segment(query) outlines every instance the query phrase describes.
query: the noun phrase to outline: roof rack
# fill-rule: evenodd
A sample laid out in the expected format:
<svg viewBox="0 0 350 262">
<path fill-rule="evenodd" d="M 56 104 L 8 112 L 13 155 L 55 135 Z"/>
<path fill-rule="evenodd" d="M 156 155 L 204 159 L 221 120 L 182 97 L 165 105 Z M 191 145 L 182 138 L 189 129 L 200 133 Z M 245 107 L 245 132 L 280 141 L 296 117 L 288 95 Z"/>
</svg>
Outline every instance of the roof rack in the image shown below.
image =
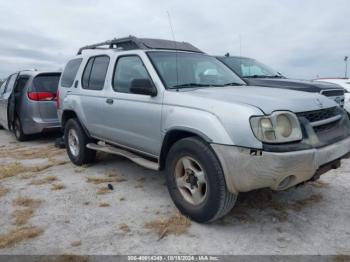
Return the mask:
<svg viewBox="0 0 350 262">
<path fill-rule="evenodd" d="M 99 43 L 85 46 L 80 48 L 77 54 L 80 55 L 83 50 L 94 49 L 112 49 L 131 50 L 144 49 L 142 50 L 153 49 L 161 49 L 185 51 L 188 51 L 200 53 L 205 53 L 191 44 L 186 42 L 180 42 L 168 40 L 159 39 L 143 38 L 138 38 L 134 36 L 127 36 L 129 37 L 119 38 L 120 39 L 114 38 L 114 39 Z"/>
</svg>

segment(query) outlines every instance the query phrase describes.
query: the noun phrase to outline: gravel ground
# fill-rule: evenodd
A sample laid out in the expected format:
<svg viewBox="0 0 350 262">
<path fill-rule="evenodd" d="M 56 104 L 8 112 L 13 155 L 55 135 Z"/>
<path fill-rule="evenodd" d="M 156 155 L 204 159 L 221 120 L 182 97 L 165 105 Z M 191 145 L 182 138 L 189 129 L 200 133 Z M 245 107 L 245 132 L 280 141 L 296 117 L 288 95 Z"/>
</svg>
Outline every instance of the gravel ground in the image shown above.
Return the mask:
<svg viewBox="0 0 350 262">
<path fill-rule="evenodd" d="M 350 255 L 350 160 L 343 160 L 342 167 L 323 175 L 318 182 L 309 183 L 283 192 L 276 192 L 269 190 L 260 190 L 240 195 L 237 203 L 231 213 L 219 221 L 211 224 L 199 224 L 190 222 L 178 215 L 166 189 L 164 175 L 144 169 L 121 157 L 101 155 L 96 163 L 87 167 L 76 167 L 69 162 L 64 150 L 58 150 L 53 147 L 54 137 L 48 136 L 23 143 L 17 143 L 8 131 L 0 130 L 0 184 L 0 254 L 34 254 L 49 255 L 74 254 L 78 255 L 99 254 L 257 254 L 271 255 L 300 254 Z M 107 190 L 107 183 L 113 184 L 114 190 Z M 35 230 L 29 233 L 25 230 Z"/>
</svg>

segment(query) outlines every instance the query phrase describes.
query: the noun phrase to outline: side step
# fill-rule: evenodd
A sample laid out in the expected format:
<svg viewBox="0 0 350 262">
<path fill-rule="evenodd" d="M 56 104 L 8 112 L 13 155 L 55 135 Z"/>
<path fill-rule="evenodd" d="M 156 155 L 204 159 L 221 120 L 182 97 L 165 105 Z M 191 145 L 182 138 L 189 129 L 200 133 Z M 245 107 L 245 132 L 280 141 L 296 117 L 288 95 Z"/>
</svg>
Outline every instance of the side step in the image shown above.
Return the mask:
<svg viewBox="0 0 350 262">
<path fill-rule="evenodd" d="M 158 163 L 156 163 L 141 157 L 128 151 L 118 148 L 107 145 L 103 145 L 92 143 L 86 144 L 87 148 L 94 150 L 108 153 L 122 156 L 127 158 L 137 164 L 148 169 L 155 170 L 159 170 L 159 166 Z"/>
</svg>

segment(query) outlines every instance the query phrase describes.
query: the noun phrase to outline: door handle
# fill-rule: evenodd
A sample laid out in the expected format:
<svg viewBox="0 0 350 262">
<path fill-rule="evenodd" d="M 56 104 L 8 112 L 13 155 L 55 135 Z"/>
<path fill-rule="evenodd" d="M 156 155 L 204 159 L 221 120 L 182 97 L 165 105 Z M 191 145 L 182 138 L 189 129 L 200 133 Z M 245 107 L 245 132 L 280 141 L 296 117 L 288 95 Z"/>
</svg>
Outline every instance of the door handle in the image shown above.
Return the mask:
<svg viewBox="0 0 350 262">
<path fill-rule="evenodd" d="M 114 102 L 114 100 L 110 98 L 108 98 L 107 100 L 106 98 L 106 103 L 109 104 L 113 104 Z"/>
</svg>

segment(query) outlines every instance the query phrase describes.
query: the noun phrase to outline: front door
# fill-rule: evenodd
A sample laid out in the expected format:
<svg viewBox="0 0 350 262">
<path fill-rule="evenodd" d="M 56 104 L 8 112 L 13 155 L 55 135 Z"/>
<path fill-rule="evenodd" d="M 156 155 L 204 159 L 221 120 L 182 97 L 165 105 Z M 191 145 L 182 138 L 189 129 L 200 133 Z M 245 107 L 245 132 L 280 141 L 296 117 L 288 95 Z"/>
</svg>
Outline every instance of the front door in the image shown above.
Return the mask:
<svg viewBox="0 0 350 262">
<path fill-rule="evenodd" d="M 154 97 L 147 95 L 134 94 L 130 92 L 131 82 L 136 79 L 148 79 L 152 81 L 147 69 L 140 56 L 136 55 L 129 55 L 125 56 L 119 56 L 114 67 L 112 86 L 109 97 L 107 99 L 104 106 L 106 115 L 105 120 L 105 124 L 110 131 L 108 140 L 127 147 L 138 150 L 156 157 L 159 153 L 161 145 L 161 122 L 162 96 L 159 94 Z"/>
<path fill-rule="evenodd" d="M 5 91 L 5 89 L 7 85 L 7 80 L 5 80 L 2 84 L 0 88 L 0 126 L 4 126 L 4 122 L 3 117 L 2 117 L 4 113 L 3 114 L 4 107 L 2 106 L 3 104 L 3 100 L 2 98 Z"/>
<path fill-rule="evenodd" d="M 9 100 L 12 94 L 13 89 L 17 79 L 18 73 L 10 76 L 9 78 L 2 94 L 0 94 L 0 118 L 1 124 L 4 128 L 9 129 L 10 129 L 9 125 L 8 124 L 8 116 L 9 110 L 8 106 L 9 104 Z"/>
</svg>

